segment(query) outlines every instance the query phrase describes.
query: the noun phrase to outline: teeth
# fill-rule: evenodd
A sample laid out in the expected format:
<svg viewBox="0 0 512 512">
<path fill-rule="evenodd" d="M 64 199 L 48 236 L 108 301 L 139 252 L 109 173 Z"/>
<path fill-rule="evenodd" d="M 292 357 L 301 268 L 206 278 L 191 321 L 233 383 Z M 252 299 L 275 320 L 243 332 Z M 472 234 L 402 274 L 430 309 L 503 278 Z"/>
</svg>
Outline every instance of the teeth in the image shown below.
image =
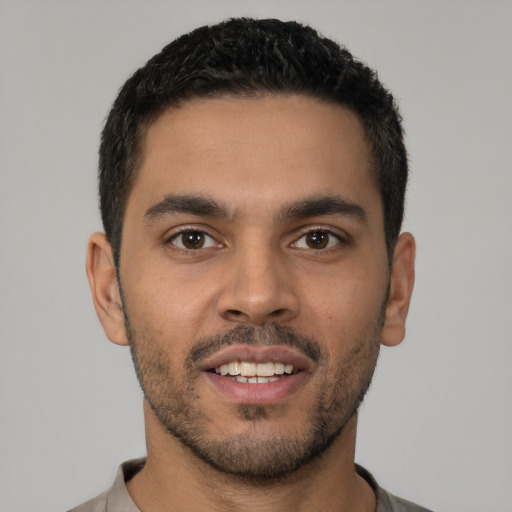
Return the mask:
<svg viewBox="0 0 512 512">
<path fill-rule="evenodd" d="M 257 375 L 263 377 L 268 377 L 273 376 L 275 372 L 274 367 L 274 363 L 268 362 L 270 363 L 258 363 L 256 369 Z"/>
<path fill-rule="evenodd" d="M 233 362 L 229 363 L 229 374 L 232 375 L 238 375 L 241 373 L 240 366 L 237 360 Z"/>
<path fill-rule="evenodd" d="M 282 363 L 274 363 L 274 373 L 277 375 L 281 375 L 284 373 L 285 369 L 285 365 Z"/>
<path fill-rule="evenodd" d="M 240 364 L 240 371 L 241 375 L 249 377 L 249 376 L 253 376 L 256 375 L 256 363 L 242 362 Z"/>
<path fill-rule="evenodd" d="M 281 379 L 278 377 L 273 376 L 271 377 L 245 377 L 240 375 L 236 375 L 238 376 L 233 377 L 234 380 L 241 383 L 260 383 L 258 384 L 274 382 Z"/>
<path fill-rule="evenodd" d="M 235 380 L 239 382 L 260 383 L 272 382 L 280 378 L 275 376 L 294 373 L 294 369 L 293 365 L 276 362 L 277 363 L 270 362 L 258 363 L 233 361 L 215 368 L 215 372 L 223 376 L 231 376 L 236 377 Z"/>
</svg>

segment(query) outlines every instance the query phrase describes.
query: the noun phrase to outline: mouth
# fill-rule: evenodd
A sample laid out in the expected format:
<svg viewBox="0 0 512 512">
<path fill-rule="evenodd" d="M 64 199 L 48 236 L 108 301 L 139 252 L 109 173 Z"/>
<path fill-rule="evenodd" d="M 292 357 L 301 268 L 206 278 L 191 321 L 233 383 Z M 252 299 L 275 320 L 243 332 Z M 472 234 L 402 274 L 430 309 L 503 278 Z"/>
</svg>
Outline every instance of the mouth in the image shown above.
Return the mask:
<svg viewBox="0 0 512 512">
<path fill-rule="evenodd" d="M 217 353 L 203 362 L 200 369 L 210 385 L 223 399 L 230 403 L 263 405 L 276 403 L 289 398 L 305 385 L 314 370 L 314 363 L 308 357 L 296 350 L 283 346 L 262 347 L 236 346 L 231 346 Z"/>
<path fill-rule="evenodd" d="M 279 381 L 297 373 L 299 370 L 295 369 L 293 365 L 282 362 L 261 362 L 257 363 L 248 361 L 242 361 L 234 360 L 211 369 L 211 372 L 239 383 L 248 384 L 265 384 Z"/>
</svg>

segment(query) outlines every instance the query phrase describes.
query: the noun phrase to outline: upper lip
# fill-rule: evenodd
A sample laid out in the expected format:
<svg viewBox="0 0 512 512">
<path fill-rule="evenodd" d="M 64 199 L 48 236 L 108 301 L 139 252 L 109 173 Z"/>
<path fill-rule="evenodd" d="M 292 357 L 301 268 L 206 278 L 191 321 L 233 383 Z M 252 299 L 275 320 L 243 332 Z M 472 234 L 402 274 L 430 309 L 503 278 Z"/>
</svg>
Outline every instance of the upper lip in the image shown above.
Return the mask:
<svg viewBox="0 0 512 512">
<path fill-rule="evenodd" d="M 265 347 L 259 346 L 236 345 L 222 349 L 200 363 L 199 368 L 204 371 L 207 371 L 233 361 L 241 361 L 257 363 L 272 362 L 279 362 L 292 365 L 296 371 L 302 371 L 310 369 L 313 363 L 310 358 L 294 349 L 287 346 L 279 345 Z"/>
</svg>

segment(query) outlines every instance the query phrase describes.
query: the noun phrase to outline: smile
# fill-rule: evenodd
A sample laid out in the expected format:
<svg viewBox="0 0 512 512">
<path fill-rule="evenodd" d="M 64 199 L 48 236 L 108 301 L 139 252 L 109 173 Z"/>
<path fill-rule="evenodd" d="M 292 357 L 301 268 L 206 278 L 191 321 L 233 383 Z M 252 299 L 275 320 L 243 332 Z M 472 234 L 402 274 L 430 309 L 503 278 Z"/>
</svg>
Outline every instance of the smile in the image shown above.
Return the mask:
<svg viewBox="0 0 512 512">
<path fill-rule="evenodd" d="M 214 368 L 215 373 L 240 383 L 257 384 L 261 384 L 275 382 L 295 373 L 293 365 L 279 362 L 267 362 L 257 363 L 245 361 L 239 361 L 235 360 L 221 365 Z"/>
<path fill-rule="evenodd" d="M 234 404 L 270 405 L 288 399 L 306 384 L 314 373 L 315 363 L 306 355 L 294 348 L 282 345 L 262 346 L 253 346 L 239 344 L 226 347 L 203 360 L 200 365 L 200 369 L 209 386 L 213 387 L 227 402 Z"/>
</svg>

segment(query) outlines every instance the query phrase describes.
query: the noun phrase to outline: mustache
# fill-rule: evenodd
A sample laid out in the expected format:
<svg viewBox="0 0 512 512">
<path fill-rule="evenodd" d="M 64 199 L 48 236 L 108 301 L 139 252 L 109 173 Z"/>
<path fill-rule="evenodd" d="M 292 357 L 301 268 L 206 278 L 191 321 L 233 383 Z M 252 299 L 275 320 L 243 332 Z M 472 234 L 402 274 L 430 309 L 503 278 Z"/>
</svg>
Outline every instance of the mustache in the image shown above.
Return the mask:
<svg viewBox="0 0 512 512">
<path fill-rule="evenodd" d="M 298 349 L 300 351 L 316 363 L 320 361 L 321 357 L 321 349 L 319 344 L 314 338 L 300 334 L 290 327 L 277 324 L 270 324 L 265 326 L 259 327 L 244 325 L 237 326 L 227 331 L 200 340 L 190 351 L 186 361 L 186 366 L 190 367 L 202 361 L 225 347 L 237 344 L 254 345 L 260 343 L 267 346 L 280 345 L 284 345 Z"/>
</svg>

